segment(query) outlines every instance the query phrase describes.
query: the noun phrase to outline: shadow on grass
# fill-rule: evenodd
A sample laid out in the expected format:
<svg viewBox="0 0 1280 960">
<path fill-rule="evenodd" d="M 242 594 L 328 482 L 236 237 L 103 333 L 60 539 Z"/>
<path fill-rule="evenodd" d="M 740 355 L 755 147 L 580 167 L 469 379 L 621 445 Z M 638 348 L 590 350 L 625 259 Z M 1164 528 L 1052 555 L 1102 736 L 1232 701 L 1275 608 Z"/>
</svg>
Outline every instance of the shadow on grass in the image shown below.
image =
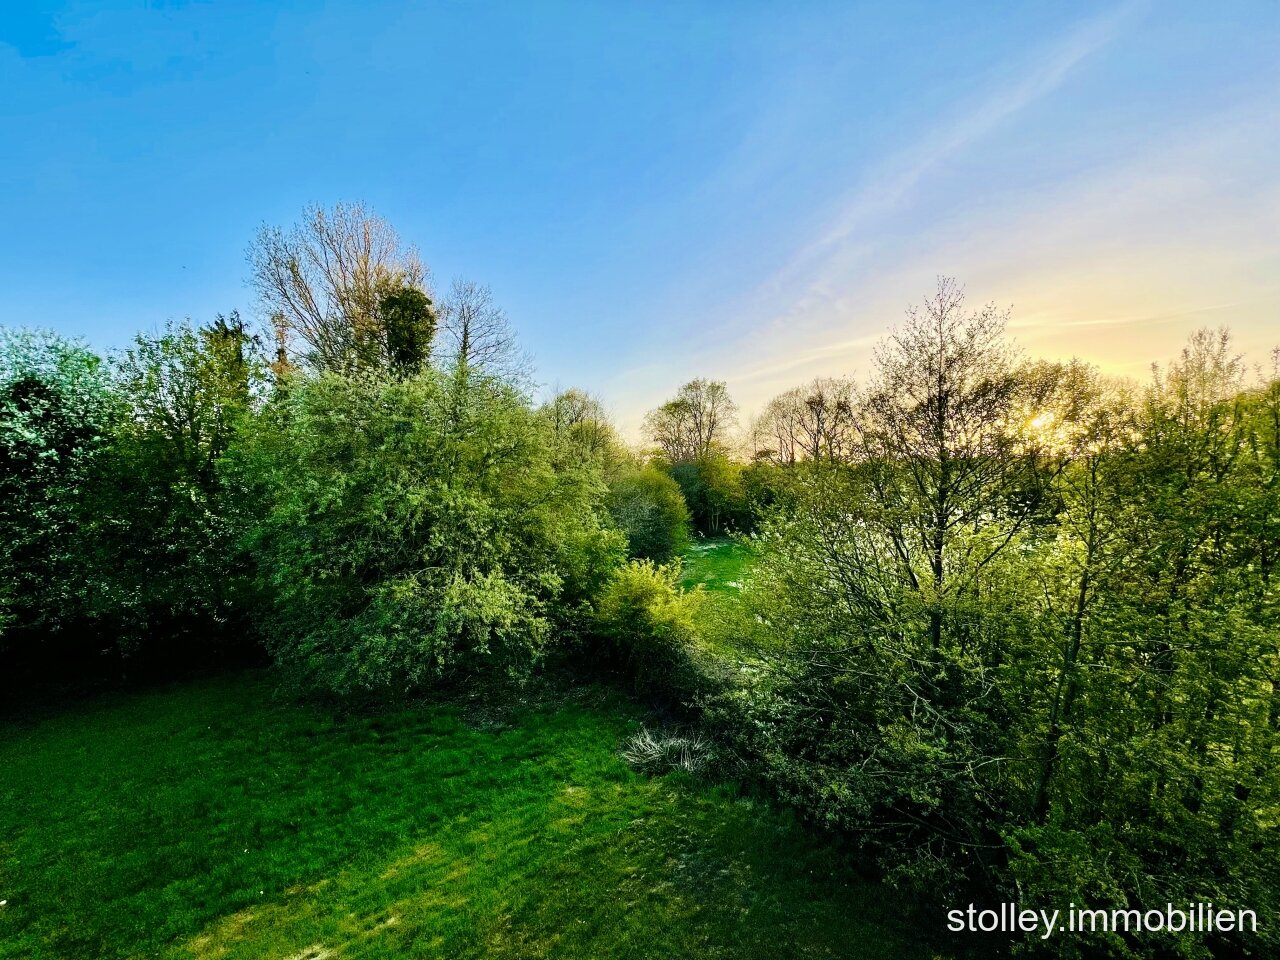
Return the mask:
<svg viewBox="0 0 1280 960">
<path fill-rule="evenodd" d="M 636 958 L 929 957 L 888 905 L 886 891 L 857 877 L 787 816 L 736 791 L 672 776 L 650 779 L 633 774 L 616 755 L 619 744 L 641 719 L 635 706 L 612 691 L 593 686 L 560 693 L 554 705 L 493 709 L 501 724 L 475 705 L 399 706 L 382 713 L 336 715 L 320 706 L 277 697 L 270 673 L 258 671 L 139 692 L 109 695 L 38 722 L 6 726 L 0 748 L 0 900 L 0 958 L 109 958 L 141 955 L 220 958 L 477 957 Z"/>
</svg>

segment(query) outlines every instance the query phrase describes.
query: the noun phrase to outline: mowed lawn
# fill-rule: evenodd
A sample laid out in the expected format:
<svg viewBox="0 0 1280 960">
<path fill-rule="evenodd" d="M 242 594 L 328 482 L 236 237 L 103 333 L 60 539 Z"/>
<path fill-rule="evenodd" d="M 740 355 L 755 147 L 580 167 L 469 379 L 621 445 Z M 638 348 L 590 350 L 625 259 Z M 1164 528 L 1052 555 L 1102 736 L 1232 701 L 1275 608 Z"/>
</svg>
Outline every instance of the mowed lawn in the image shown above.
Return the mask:
<svg viewBox="0 0 1280 960">
<path fill-rule="evenodd" d="M 616 693 L 589 687 L 502 708 L 407 705 L 376 714 L 345 715 L 276 694 L 272 674 L 262 671 L 134 693 L 110 695 L 40 718 L 0 722 L 0 958 L 196 957 L 311 960 L 374 957 L 647 958 L 929 957 L 909 933 L 911 918 L 893 916 L 889 892 L 852 874 L 830 850 L 780 812 L 729 787 L 633 773 L 618 756 L 619 745 L 641 720 L 636 708 Z"/>
</svg>

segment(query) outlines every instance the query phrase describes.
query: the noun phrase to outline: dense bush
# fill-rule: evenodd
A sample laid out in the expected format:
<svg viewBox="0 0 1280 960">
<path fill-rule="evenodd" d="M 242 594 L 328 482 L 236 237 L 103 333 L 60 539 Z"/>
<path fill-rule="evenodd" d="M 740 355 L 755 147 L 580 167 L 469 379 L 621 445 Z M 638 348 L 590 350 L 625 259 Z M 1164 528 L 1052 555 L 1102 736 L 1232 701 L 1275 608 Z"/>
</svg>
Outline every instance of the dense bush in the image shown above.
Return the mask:
<svg viewBox="0 0 1280 960">
<path fill-rule="evenodd" d="M 695 683 L 693 660 L 694 615 L 701 598 L 698 593 L 685 593 L 678 585 L 678 567 L 657 565 L 647 560 L 630 561 L 616 570 L 599 594 L 596 605 L 597 629 L 610 645 L 614 656 L 632 678 L 637 689 L 687 698 L 693 691 Z"/>
<path fill-rule="evenodd" d="M 200 329 L 187 322 L 169 324 L 157 334 L 141 335 L 109 364 L 119 412 L 109 445 L 87 490 L 86 553 L 100 575 L 90 611 L 101 632 L 127 651 L 172 660 L 206 660 L 232 646 L 255 642 L 247 621 L 248 558 L 236 547 L 240 532 L 218 475 L 218 464 L 240 429 L 249 421 L 264 384 L 264 371 L 244 326 L 234 314 Z"/>
<path fill-rule="evenodd" d="M 0 602 L 11 643 L 20 632 L 25 654 L 38 654 L 36 647 L 48 647 L 57 636 L 61 645 L 76 639 L 74 628 L 81 625 L 96 584 L 86 557 L 84 492 L 109 441 L 116 402 L 102 361 L 82 344 L 44 332 L 0 329 Z"/>
<path fill-rule="evenodd" d="M 159 334 L 138 336 L 130 349 L 105 362 L 79 344 L 50 335 L 8 330 L 0 346 L 0 468 L 3 569 L 0 593 L 13 633 L 24 635 L 23 654 L 43 659 L 46 670 L 67 669 L 66 654 L 87 652 L 206 659 L 233 637 L 253 639 L 238 617 L 245 610 L 238 595 L 247 561 L 235 549 L 236 536 L 217 477 L 216 463 L 251 410 L 255 368 L 247 335 L 235 316 L 199 330 L 188 323 L 170 324 Z"/>
<path fill-rule="evenodd" d="M 675 463 L 669 466 L 669 472 L 678 485 L 688 506 L 695 527 L 702 535 L 717 536 L 731 530 L 748 529 L 753 521 L 752 505 L 743 486 L 743 466 L 727 456 L 723 450 L 713 448 L 705 454 L 695 459 Z"/>
<path fill-rule="evenodd" d="M 759 559 L 745 600 L 761 639 L 762 670 L 714 703 L 709 718 L 765 779 L 813 818 L 856 837 L 893 880 L 939 900 L 1015 900 L 1025 906 L 1147 909 L 1198 901 L 1256 910 L 1260 918 L 1278 910 L 1276 812 L 1280 807 L 1277 627 L 1280 622 L 1275 570 L 1280 533 L 1280 378 L 1251 389 L 1225 335 L 1201 333 L 1137 400 L 1081 365 L 1024 365 L 1005 345 L 998 313 L 961 314 L 955 289 L 944 285 L 935 301 L 880 352 L 879 375 L 859 402 L 854 445 L 848 458 L 788 468 L 777 504 L 753 541 Z M 1188 958 L 1275 948 L 1278 935 L 1263 922 L 1257 935 L 1184 933 L 1158 944 Z M 1101 934 L 1028 942 L 1026 949 L 1072 956 L 1153 955 L 1156 941 Z"/>
<path fill-rule="evenodd" d="M 501 381 L 473 374 L 426 371 L 403 380 L 327 375 L 297 385 L 277 400 L 228 461 L 227 476 L 264 510 L 249 537 L 268 602 L 262 625 L 275 660 L 307 682 L 337 692 L 403 690 L 486 671 L 524 677 L 547 645 L 578 629 L 588 600 L 620 556 L 622 539 L 604 523 L 603 486 L 596 465 L 561 453 L 556 434 L 515 389 Z"/>
<path fill-rule="evenodd" d="M 634 558 L 645 559 L 661 564 L 679 557 L 688 545 L 690 516 L 679 486 L 666 472 L 652 466 L 639 469 L 625 469 L 609 484 L 608 507 L 614 521 L 627 538 L 629 555 Z"/>
</svg>

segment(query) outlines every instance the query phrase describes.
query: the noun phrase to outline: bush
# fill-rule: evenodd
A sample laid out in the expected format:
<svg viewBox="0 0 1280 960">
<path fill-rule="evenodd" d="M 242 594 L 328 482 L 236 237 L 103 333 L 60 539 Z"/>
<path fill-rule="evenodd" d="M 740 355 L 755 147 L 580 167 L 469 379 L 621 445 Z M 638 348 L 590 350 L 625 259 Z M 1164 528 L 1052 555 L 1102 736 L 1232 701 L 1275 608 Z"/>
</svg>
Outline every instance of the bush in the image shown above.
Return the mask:
<svg viewBox="0 0 1280 960">
<path fill-rule="evenodd" d="M 262 622 L 272 656 L 307 684 L 338 693 L 411 690 L 439 680 L 465 679 L 485 672 L 524 678 L 548 642 L 576 629 L 589 598 L 620 557 L 621 539 L 603 523 L 603 489 L 597 466 L 561 454 L 554 432 L 510 385 L 476 375 L 459 377 L 428 370 L 400 381 L 327 375 L 289 390 L 228 460 L 230 480 L 265 508 L 248 535 L 268 605 Z"/>
<path fill-rule="evenodd" d="M 678 568 L 641 560 L 630 562 L 616 570 L 597 600 L 596 615 L 599 632 L 611 645 L 613 653 L 632 677 L 639 690 L 673 695 L 682 702 L 693 684 L 692 649 L 695 635 L 694 616 L 701 599 L 700 592 L 685 593 L 678 586 Z"/>
<path fill-rule="evenodd" d="M 113 426 L 110 447 L 99 459 L 94 483 L 87 485 L 87 551 L 102 584 L 93 597 L 92 615 L 122 651 L 172 662 L 206 661 L 257 642 L 247 621 L 248 559 L 237 548 L 238 530 L 217 472 L 217 463 L 253 411 L 265 378 L 244 325 L 235 314 L 200 329 L 187 322 L 167 324 L 160 333 L 136 336 L 132 346 L 112 360 L 113 388 L 122 410 Z"/>
<path fill-rule="evenodd" d="M 679 556 L 688 546 L 690 521 L 689 512 L 679 486 L 671 476 L 656 468 L 649 467 L 623 474 L 611 484 L 608 500 L 609 511 L 618 526 L 627 537 L 629 555 L 633 558 L 665 563 Z"/>
<path fill-rule="evenodd" d="M 9 643 L 21 632 L 32 642 L 23 644 L 25 654 L 34 654 L 38 646 L 48 654 L 51 638 L 60 631 L 65 639 L 76 633 L 95 585 L 85 562 L 85 508 L 83 491 L 107 442 L 114 399 L 100 359 L 79 343 L 46 332 L 0 329 L 0 594 L 10 623 Z"/>
</svg>

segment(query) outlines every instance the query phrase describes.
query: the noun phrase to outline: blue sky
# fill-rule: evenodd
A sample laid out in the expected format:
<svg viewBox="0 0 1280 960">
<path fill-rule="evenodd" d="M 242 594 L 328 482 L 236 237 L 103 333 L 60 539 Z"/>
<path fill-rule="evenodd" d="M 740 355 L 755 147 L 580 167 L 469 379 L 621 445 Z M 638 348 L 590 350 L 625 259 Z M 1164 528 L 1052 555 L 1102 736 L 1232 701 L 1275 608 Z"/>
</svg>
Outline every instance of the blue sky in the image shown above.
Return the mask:
<svg viewBox="0 0 1280 960">
<path fill-rule="evenodd" d="M 217 3 L 0 4 L 0 323 L 48 326 L 110 348 L 168 318 L 256 309 L 245 283 L 244 248 L 261 222 L 291 223 L 307 203 L 365 200 L 418 247 L 441 288 L 456 276 L 488 282 L 515 322 L 545 384 L 580 385 L 603 394 L 626 430 L 686 378 L 723 377 L 747 410 L 813 375 L 865 371 L 872 345 L 942 273 L 958 276 L 974 300 L 1013 305 L 1015 335 L 1031 354 L 1084 356 L 1114 371 L 1139 374 L 1197 326 L 1229 323 L 1256 360 L 1280 339 L 1280 12 L 1278 3 L 868 4 L 834 3 Z"/>
</svg>

